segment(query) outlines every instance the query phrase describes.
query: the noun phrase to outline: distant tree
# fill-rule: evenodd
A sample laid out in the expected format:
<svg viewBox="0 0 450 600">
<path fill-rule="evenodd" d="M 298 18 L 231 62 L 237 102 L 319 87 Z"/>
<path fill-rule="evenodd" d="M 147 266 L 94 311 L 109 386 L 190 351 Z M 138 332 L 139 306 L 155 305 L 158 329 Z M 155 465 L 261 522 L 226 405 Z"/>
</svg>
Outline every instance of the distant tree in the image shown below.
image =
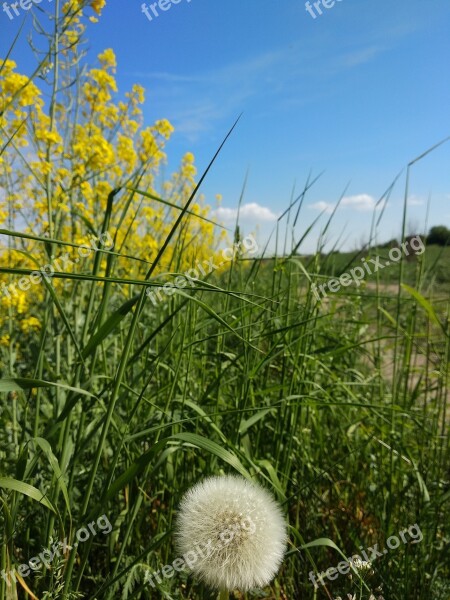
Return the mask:
<svg viewBox="0 0 450 600">
<path fill-rule="evenodd" d="M 405 256 L 407 262 L 411 262 L 416 260 L 417 256 L 421 255 L 420 247 L 417 248 L 417 242 L 414 242 L 411 246 L 411 240 L 416 240 L 414 239 L 419 238 L 423 240 L 427 239 L 425 235 L 416 233 L 415 235 L 408 235 L 404 238 L 404 242 L 407 246 L 408 252 Z M 401 246 L 401 242 L 395 238 L 377 245 L 374 248 L 382 250 L 389 250 L 393 248 L 398 248 Z"/>
<path fill-rule="evenodd" d="M 399 243 L 397 239 L 394 238 L 382 244 L 380 244 L 376 247 L 383 249 L 398 247 Z"/>
<path fill-rule="evenodd" d="M 443 226 L 435 226 L 430 229 L 427 238 L 427 245 L 436 245 L 443 246 L 450 245 L 450 231 L 447 227 Z"/>
</svg>

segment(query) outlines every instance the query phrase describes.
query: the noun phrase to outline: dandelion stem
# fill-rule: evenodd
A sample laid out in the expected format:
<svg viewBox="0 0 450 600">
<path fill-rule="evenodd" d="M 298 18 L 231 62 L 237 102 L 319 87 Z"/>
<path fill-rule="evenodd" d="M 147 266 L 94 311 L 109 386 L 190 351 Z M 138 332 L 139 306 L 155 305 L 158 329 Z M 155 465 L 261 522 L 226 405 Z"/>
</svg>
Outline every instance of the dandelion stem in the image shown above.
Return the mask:
<svg viewBox="0 0 450 600">
<path fill-rule="evenodd" d="M 227 589 L 221 589 L 221 591 L 219 593 L 218 600 L 229 600 L 229 593 Z"/>
</svg>

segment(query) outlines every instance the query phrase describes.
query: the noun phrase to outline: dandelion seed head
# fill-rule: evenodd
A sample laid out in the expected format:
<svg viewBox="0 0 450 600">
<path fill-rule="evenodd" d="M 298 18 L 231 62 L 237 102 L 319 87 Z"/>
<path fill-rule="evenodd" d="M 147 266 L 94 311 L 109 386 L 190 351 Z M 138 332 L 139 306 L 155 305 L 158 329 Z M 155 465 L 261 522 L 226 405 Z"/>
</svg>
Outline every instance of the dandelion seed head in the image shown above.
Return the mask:
<svg viewBox="0 0 450 600">
<path fill-rule="evenodd" d="M 284 556 L 287 538 L 285 522 L 280 508 L 270 493 L 258 485 L 237 476 L 228 475 L 207 478 L 190 489 L 182 500 L 178 517 L 176 538 L 179 551 L 184 556 L 195 556 L 195 560 L 186 561 L 191 570 L 210 586 L 230 590 L 237 588 L 243 591 L 256 587 L 263 587 L 271 581 L 277 572 Z"/>
</svg>

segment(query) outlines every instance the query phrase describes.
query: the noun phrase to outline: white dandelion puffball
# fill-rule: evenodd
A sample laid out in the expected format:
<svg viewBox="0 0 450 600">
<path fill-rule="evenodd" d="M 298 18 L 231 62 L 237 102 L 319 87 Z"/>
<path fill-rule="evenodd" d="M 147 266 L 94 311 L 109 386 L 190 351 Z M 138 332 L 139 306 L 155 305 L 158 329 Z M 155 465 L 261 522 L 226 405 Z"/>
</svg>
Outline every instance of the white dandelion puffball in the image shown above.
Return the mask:
<svg viewBox="0 0 450 600">
<path fill-rule="evenodd" d="M 271 494 L 261 487 L 239 476 L 226 475 L 210 477 L 192 487 L 182 499 L 177 524 L 176 543 L 187 567 L 209 585 L 221 589 L 232 590 L 237 588 L 244 592 L 255 587 L 264 587 L 274 578 L 282 562 L 287 543 L 286 526 L 281 509 Z"/>
</svg>

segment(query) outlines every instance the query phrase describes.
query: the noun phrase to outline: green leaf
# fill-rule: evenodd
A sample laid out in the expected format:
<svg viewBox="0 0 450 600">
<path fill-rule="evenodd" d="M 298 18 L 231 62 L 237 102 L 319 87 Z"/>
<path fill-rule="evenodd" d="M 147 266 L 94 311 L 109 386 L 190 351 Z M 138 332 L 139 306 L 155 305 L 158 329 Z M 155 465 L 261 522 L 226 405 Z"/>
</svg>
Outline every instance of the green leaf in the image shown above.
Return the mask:
<svg viewBox="0 0 450 600">
<path fill-rule="evenodd" d="M 268 472 L 271 482 L 278 495 L 280 500 L 284 502 L 286 500 L 286 496 L 283 490 L 282 486 L 272 462 L 266 459 L 262 459 L 264 460 L 257 461 L 257 464 Z"/>
<path fill-rule="evenodd" d="M 5 378 L 0 380 L 0 392 L 22 391 L 37 388 L 47 388 L 54 387 L 66 390 L 87 396 L 94 398 L 96 396 L 82 389 L 69 386 L 65 384 L 36 379 L 16 378 Z"/>
<path fill-rule="evenodd" d="M 304 550 L 315 547 L 329 547 L 335 550 L 346 560 L 348 560 L 346 556 L 335 543 L 331 539 L 327 538 L 319 538 L 317 539 L 297 547 L 287 552 L 286 557 L 297 552 L 300 550 Z"/>
<path fill-rule="evenodd" d="M 107 319 L 95 334 L 91 338 L 82 352 L 84 358 L 88 357 L 95 349 L 120 323 L 131 311 L 139 299 L 139 294 L 126 302 Z"/>
<path fill-rule="evenodd" d="M 66 484 L 64 480 L 63 475 L 56 457 L 54 454 L 50 445 L 46 440 L 40 437 L 37 437 L 30 440 L 33 443 L 37 444 L 41 449 L 47 458 L 52 469 L 58 481 L 58 485 L 60 486 L 66 505 L 67 511 L 71 519 L 71 513 L 70 502 L 69 498 Z"/>
<path fill-rule="evenodd" d="M 430 320 L 436 325 L 442 329 L 445 334 L 446 334 L 445 328 L 439 320 L 431 303 L 422 295 L 418 291 L 406 284 L 402 282 L 401 287 L 406 291 L 415 298 L 415 299 L 424 310 L 427 314 Z"/>
<path fill-rule="evenodd" d="M 192 445 L 205 450 L 227 463 L 247 479 L 252 479 L 249 473 L 245 468 L 240 461 L 235 455 L 218 444 L 197 434 L 186 432 L 177 434 L 168 439 L 174 439 L 186 442 Z"/>
<path fill-rule="evenodd" d="M 196 403 L 188 399 L 183 398 L 181 399 L 176 398 L 174 400 L 182 404 L 191 408 L 202 417 L 221 438 L 223 442 L 226 442 L 226 437 L 220 429 L 214 422 L 208 414 Z"/>
<path fill-rule="evenodd" d="M 241 422 L 239 429 L 240 436 L 246 433 L 248 429 L 260 420 L 264 418 L 268 413 L 273 412 L 273 409 L 263 409 L 254 414 L 246 420 Z"/>
<path fill-rule="evenodd" d="M 336 544 L 331 539 L 327 538 L 318 538 L 299 547 L 299 549 L 304 549 L 313 547 L 322 546 L 330 547 L 338 551 L 340 555 L 346 558 L 346 557 Z"/>
<path fill-rule="evenodd" d="M 40 503 L 46 507 L 53 512 L 56 513 L 56 510 L 52 504 L 40 490 L 28 484 L 21 481 L 11 478 L 0 478 L 0 488 L 12 490 L 29 497 Z"/>
</svg>

